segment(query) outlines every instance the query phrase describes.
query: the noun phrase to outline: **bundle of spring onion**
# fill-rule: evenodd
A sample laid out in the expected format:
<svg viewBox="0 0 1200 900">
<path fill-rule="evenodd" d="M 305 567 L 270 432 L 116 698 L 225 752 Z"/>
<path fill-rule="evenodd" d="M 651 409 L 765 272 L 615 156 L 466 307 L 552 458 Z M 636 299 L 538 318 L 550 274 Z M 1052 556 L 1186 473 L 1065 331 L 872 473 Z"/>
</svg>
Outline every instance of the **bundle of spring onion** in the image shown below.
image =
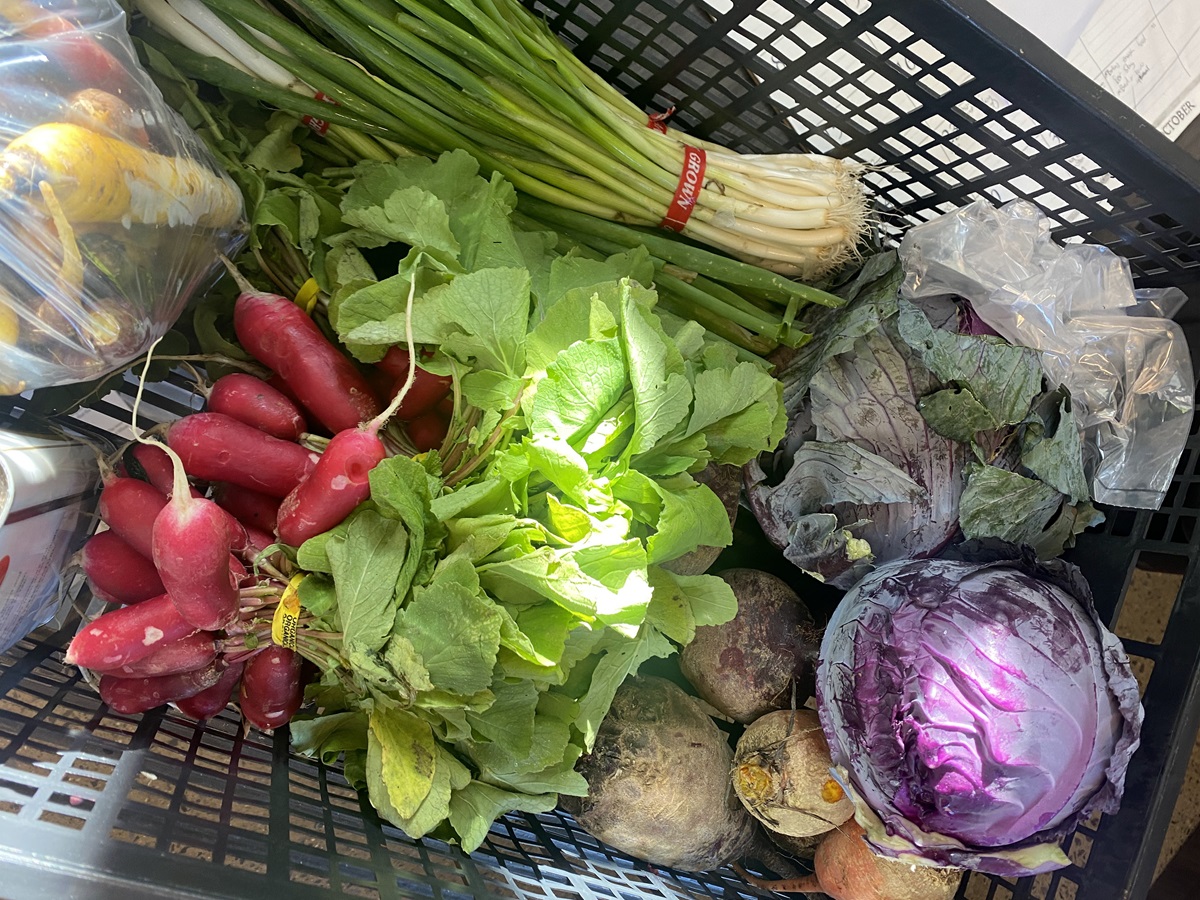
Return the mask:
<svg viewBox="0 0 1200 900">
<path fill-rule="evenodd" d="M 866 222 L 866 205 L 855 167 L 832 158 L 802 154 L 746 156 L 659 125 L 573 56 L 545 26 L 515 0 L 287 0 L 290 17 L 257 0 L 137 0 L 147 19 L 201 59 L 172 57 L 198 77 L 317 120 L 331 138 L 367 158 L 409 151 L 431 156 L 457 147 L 473 154 L 485 170 L 501 174 L 525 195 L 559 208 L 630 225 L 667 228 L 776 273 L 814 280 L 852 258 Z"/>
</svg>

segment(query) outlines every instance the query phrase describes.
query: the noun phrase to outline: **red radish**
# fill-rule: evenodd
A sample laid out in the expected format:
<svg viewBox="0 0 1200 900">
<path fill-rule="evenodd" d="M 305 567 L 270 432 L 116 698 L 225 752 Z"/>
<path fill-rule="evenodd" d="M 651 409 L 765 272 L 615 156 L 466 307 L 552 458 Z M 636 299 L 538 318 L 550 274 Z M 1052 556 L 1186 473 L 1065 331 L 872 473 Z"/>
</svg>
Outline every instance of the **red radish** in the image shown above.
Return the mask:
<svg viewBox="0 0 1200 900">
<path fill-rule="evenodd" d="M 92 535 L 83 546 L 78 558 L 93 594 L 106 602 L 121 604 L 133 604 L 165 593 L 162 582 L 152 562 L 112 531 L 107 530 Z"/>
<path fill-rule="evenodd" d="M 758 888 L 783 893 L 824 893 L 834 900 L 950 900 L 955 896 L 963 874 L 963 869 L 917 865 L 876 855 L 863 839 L 864 829 L 851 820 L 841 827 L 829 831 L 817 848 L 814 859 L 814 874 L 794 879 L 766 880 L 750 875 L 735 864 L 734 868 L 751 884 Z"/>
<path fill-rule="evenodd" d="M 230 542 L 231 550 L 237 553 L 243 553 L 249 546 L 249 537 L 246 527 L 235 517 L 221 508 L 222 514 L 226 520 L 230 535 Z M 194 491 L 192 496 L 198 496 Z"/>
<path fill-rule="evenodd" d="M 229 563 L 231 572 L 239 586 L 253 580 L 253 576 L 249 574 L 244 563 L 234 554 L 230 554 Z"/>
<path fill-rule="evenodd" d="M 242 661 L 229 663 L 222 673 L 219 681 L 214 685 L 190 697 L 177 700 L 176 705 L 183 714 L 198 721 L 204 721 L 221 712 L 229 703 L 243 673 L 244 665 Z"/>
<path fill-rule="evenodd" d="M 432 409 L 451 392 L 453 381 L 449 376 L 438 375 L 416 366 L 414 380 L 405 397 L 394 413 L 395 417 L 402 420 L 410 420 Z M 407 378 L 410 363 L 408 350 L 399 346 L 393 346 L 375 366 L 386 375 L 390 383 L 386 397 L 389 402 L 402 387 Z"/>
<path fill-rule="evenodd" d="M 135 477 L 140 477 L 135 470 L 140 469 L 146 480 L 165 495 L 169 495 L 173 485 L 173 470 L 171 461 L 161 447 L 152 444 L 134 443 L 127 452 L 126 468 Z"/>
<path fill-rule="evenodd" d="M 218 413 L 196 413 L 182 418 L 171 424 L 167 434 L 168 444 L 182 459 L 185 470 L 194 477 L 209 481 L 222 481 L 278 497 L 285 497 L 315 465 L 317 455 L 295 443 L 280 440 L 228 416 Z"/>
<path fill-rule="evenodd" d="M 380 407 L 368 383 L 352 362 L 331 343 L 312 319 L 297 305 L 285 297 L 257 291 L 230 265 L 230 270 L 241 290 L 234 307 L 234 330 L 243 348 L 282 378 L 316 420 L 334 433 L 353 427 L 376 416 Z"/>
<path fill-rule="evenodd" d="M 266 380 L 267 384 L 289 399 L 305 418 L 305 432 L 315 432 L 320 426 L 314 429 L 312 419 L 307 415 L 303 404 L 284 380 L 276 373 L 272 372 Z"/>
<path fill-rule="evenodd" d="M 280 502 L 279 498 L 243 487 L 220 483 L 213 488 L 213 498 L 219 505 L 245 525 L 265 531 L 273 530 L 277 518 Z"/>
<path fill-rule="evenodd" d="M 239 693 L 239 703 L 243 716 L 251 725 L 268 732 L 287 723 L 301 706 L 303 699 L 303 686 L 301 676 L 302 658 L 294 651 L 272 644 L 250 660 L 244 670 Z"/>
<path fill-rule="evenodd" d="M 208 396 L 207 409 L 212 412 L 223 413 L 281 440 L 297 441 L 306 429 L 305 417 L 288 397 L 259 378 L 245 373 L 231 373 L 220 378 L 214 383 Z"/>
<path fill-rule="evenodd" d="M 189 493 L 183 464 L 176 457 L 172 497 L 153 523 L 153 559 L 168 593 L 182 616 L 200 630 L 218 630 L 230 623 L 238 614 L 239 604 L 238 581 L 230 566 L 232 539 L 230 524 L 232 517 L 211 500 L 194 497 Z"/>
<path fill-rule="evenodd" d="M 365 424 L 339 431 L 329 442 L 312 472 L 281 503 L 275 531 L 284 543 L 296 546 L 342 522 L 356 506 L 370 497 L 369 472 L 387 456 L 386 448 L 377 433 L 405 401 L 416 381 L 417 368 L 413 356 L 406 352 L 407 374 L 387 408 Z M 410 287 L 408 302 L 412 302 L 415 281 Z M 444 424 L 441 433 L 444 438 L 447 428 Z"/>
<path fill-rule="evenodd" d="M 225 667 L 224 661 L 219 660 L 200 670 L 156 677 L 124 678 L 111 675 L 102 675 L 98 687 L 101 698 L 113 710 L 122 714 L 137 714 L 174 701 L 191 697 L 219 683 Z"/>
<path fill-rule="evenodd" d="M 279 510 L 276 531 L 283 543 L 297 547 L 310 537 L 323 533 L 343 521 L 353 509 L 370 497 L 369 472 L 388 455 L 375 427 L 369 426 L 341 431 L 332 438 L 312 471 L 283 501 Z"/>
<path fill-rule="evenodd" d="M 173 642 L 193 633 L 198 630 L 182 617 L 167 593 L 148 600 L 105 612 L 76 634 L 66 652 L 65 659 L 67 663 L 90 669 L 110 671 L 143 659 L 163 644 Z"/>
<path fill-rule="evenodd" d="M 419 452 L 427 452 L 440 447 L 449 429 L 449 421 L 435 410 L 417 416 L 406 423 L 405 429 L 415 449 Z"/>
<path fill-rule="evenodd" d="M 152 559 L 152 540 L 151 531 L 154 520 L 167 503 L 166 495 L 149 483 L 133 478 L 116 478 L 109 482 L 101 492 L 98 503 L 98 512 L 101 520 L 130 546 L 147 559 Z"/>
<path fill-rule="evenodd" d="M 122 678 L 163 676 L 197 671 L 210 665 L 217 657 L 217 645 L 213 633 L 197 632 L 174 641 L 159 645 L 153 652 L 139 660 L 117 668 L 98 670 L 103 674 L 114 675 Z"/>
<path fill-rule="evenodd" d="M 249 525 L 246 529 L 247 533 L 247 546 L 242 552 L 247 561 L 253 563 L 258 556 L 269 547 L 278 543 L 274 535 Z"/>
<path fill-rule="evenodd" d="M 135 463 L 147 477 L 150 484 L 163 494 L 164 501 L 173 491 L 173 466 L 167 453 L 161 446 L 154 444 L 138 443 L 133 446 L 129 452 Z M 229 523 L 233 548 L 238 551 L 244 548 L 246 540 L 244 527 L 231 515 Z M 196 488 L 188 487 L 192 497 L 199 498 L 203 496 Z M 143 523 L 137 523 L 139 533 L 148 532 L 148 527 Z M 143 492 L 146 498 L 150 498 L 149 492 Z"/>
</svg>

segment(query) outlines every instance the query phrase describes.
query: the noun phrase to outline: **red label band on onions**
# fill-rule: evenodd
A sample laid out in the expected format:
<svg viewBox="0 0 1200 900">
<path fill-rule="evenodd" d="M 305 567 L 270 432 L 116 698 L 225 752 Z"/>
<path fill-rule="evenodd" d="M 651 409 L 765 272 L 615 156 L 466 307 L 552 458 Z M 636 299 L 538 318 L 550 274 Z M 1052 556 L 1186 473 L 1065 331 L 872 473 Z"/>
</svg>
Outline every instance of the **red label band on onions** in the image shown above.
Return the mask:
<svg viewBox="0 0 1200 900">
<path fill-rule="evenodd" d="M 661 133 L 666 134 L 667 130 L 666 120 L 673 115 L 676 107 L 672 106 L 663 113 L 653 113 L 648 115 L 647 127 Z"/>
<path fill-rule="evenodd" d="M 330 123 L 325 120 L 316 118 L 310 115 L 305 115 L 302 118 L 302 123 L 319 135 L 324 135 L 328 130 Z M 336 102 L 322 92 L 316 92 L 314 99 L 328 103 L 332 105 L 338 105 Z"/>
<path fill-rule="evenodd" d="M 703 149 L 685 145 L 683 165 L 679 181 L 674 196 L 665 216 L 661 222 L 659 227 L 681 232 L 688 222 L 696 203 L 703 181 L 706 168 L 706 155 Z"/>
</svg>

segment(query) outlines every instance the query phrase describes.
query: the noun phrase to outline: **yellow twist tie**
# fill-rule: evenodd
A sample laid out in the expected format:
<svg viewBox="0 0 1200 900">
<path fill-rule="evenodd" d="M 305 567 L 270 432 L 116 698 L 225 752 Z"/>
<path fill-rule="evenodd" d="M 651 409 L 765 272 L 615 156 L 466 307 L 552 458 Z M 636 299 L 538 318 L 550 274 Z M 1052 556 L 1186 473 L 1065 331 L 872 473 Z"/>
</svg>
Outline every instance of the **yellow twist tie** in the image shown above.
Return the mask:
<svg viewBox="0 0 1200 900">
<path fill-rule="evenodd" d="M 311 316 L 321 289 L 315 279 L 310 277 L 302 286 L 297 293 L 294 299 L 295 303 L 303 308 L 307 314 Z"/>
</svg>

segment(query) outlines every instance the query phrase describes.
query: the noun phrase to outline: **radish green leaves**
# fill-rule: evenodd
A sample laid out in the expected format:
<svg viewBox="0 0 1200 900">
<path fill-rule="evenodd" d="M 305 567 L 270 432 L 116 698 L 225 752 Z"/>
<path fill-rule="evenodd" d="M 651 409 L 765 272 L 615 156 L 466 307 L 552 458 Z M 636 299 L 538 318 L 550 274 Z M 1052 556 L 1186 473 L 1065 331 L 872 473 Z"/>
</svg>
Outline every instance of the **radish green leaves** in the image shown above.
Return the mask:
<svg viewBox="0 0 1200 900">
<path fill-rule="evenodd" d="M 323 622 L 342 623 L 341 664 L 328 670 L 312 696 L 328 701 L 297 732 L 299 750 L 316 753 L 346 747 L 346 772 L 362 778 L 379 812 L 412 835 L 433 834 L 475 849 L 496 816 L 514 810 L 552 809 L 558 794 L 587 791 L 573 764 L 590 746 L 620 682 L 651 657 L 669 656 L 701 626 L 727 621 L 737 609 L 732 593 L 719 577 L 677 576 L 659 567 L 701 546 L 726 546 L 733 537 L 722 501 L 690 475 L 711 462 L 739 464 L 774 446 L 784 432 L 783 388 L 767 372 L 694 324 L 659 315 L 648 254 L 635 250 L 603 259 L 552 254 L 553 235 L 537 239 L 512 227 L 513 192 L 502 181 L 479 178 L 469 160 L 453 152 L 437 160 L 366 165 L 342 202 L 343 231 L 329 239 L 346 253 L 399 241 L 410 246 L 393 277 L 331 285 L 336 302 L 331 319 L 350 350 L 369 362 L 411 330 L 430 367 L 453 376 L 460 401 L 443 453 L 387 459 L 371 473 L 371 497 L 345 523 L 301 546 L 298 561 L 308 568 Z"/>
</svg>

